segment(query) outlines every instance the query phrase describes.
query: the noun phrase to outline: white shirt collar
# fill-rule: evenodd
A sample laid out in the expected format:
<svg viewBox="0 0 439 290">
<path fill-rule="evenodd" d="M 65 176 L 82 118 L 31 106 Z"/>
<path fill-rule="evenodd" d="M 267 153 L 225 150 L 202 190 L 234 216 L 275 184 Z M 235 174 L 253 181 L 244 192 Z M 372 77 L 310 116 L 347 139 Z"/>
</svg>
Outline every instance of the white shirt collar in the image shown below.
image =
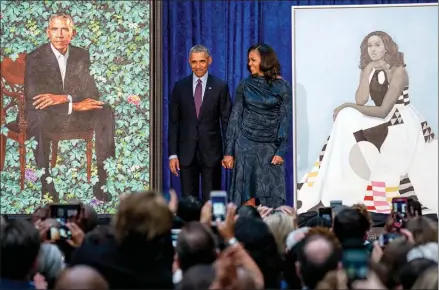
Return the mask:
<svg viewBox="0 0 439 290">
<path fill-rule="evenodd" d="M 198 77 L 193 73 L 193 83 L 196 84 L 197 84 L 198 79 L 201 79 L 203 85 L 205 85 L 207 82 L 208 76 L 208 72 L 206 72 L 205 75 L 204 75 L 201 77 L 200 78 Z"/>
<path fill-rule="evenodd" d="M 66 52 L 65 55 L 61 54 L 52 44 L 50 44 L 51 48 L 57 59 L 59 59 L 59 57 L 63 56 L 66 60 L 69 56 L 69 47 L 68 47 Z"/>
</svg>

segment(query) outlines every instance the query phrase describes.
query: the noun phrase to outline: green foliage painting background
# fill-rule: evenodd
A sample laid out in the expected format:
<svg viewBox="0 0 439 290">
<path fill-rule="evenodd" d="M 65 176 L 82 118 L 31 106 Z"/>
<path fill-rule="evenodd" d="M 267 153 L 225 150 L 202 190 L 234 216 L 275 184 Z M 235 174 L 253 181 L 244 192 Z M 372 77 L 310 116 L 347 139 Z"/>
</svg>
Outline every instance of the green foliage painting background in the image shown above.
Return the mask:
<svg viewBox="0 0 439 290">
<path fill-rule="evenodd" d="M 93 153 L 92 182 L 87 184 L 86 169 L 85 141 L 81 140 L 63 141 L 59 143 L 57 166 L 52 169 L 52 179 L 61 199 L 77 198 L 89 204 L 93 204 L 99 213 L 114 213 L 118 201 L 118 197 L 122 192 L 143 190 L 149 187 L 149 67 L 150 37 L 149 24 L 150 20 L 149 1 L 7 1 L 1 0 L 1 61 L 4 57 L 17 58 L 19 53 L 28 53 L 48 41 L 46 35 L 47 22 L 51 14 L 60 11 L 67 12 L 73 17 L 78 35 L 73 39 L 72 44 L 86 49 L 90 52 L 92 65 L 91 70 L 101 95 L 101 99 L 112 106 L 116 117 L 116 158 L 107 159 L 105 166 L 109 176 L 106 189 L 113 197 L 112 201 L 104 204 L 94 199 L 92 189 L 97 180 L 95 149 Z M 4 170 L 1 174 L 1 214 L 31 213 L 36 207 L 51 200 L 46 196 L 41 197 L 41 182 L 36 178 L 42 175 L 42 170 L 37 170 L 32 150 L 36 145 L 36 140 L 28 140 L 26 145 L 27 151 L 25 190 L 20 191 L 20 180 L 18 143 L 8 139 L 5 166 Z M 8 110 L 7 122 L 15 121 L 17 111 Z M 6 134 L 8 129 L 3 126 L 1 134 Z"/>
</svg>

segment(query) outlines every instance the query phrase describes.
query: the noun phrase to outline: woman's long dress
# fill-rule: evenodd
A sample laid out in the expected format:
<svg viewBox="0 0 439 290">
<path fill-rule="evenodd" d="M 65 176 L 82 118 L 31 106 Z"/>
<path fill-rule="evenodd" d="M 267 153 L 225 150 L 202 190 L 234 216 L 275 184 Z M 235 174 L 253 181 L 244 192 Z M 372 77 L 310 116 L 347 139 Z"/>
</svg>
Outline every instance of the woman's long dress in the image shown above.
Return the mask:
<svg viewBox="0 0 439 290">
<path fill-rule="evenodd" d="M 292 101 L 292 90 L 288 82 L 282 79 L 275 80 L 269 85 L 263 77 L 250 76 L 239 84 L 236 91 L 235 101 L 230 118 L 226 138 L 226 146 L 225 155 L 234 156 L 235 161 L 229 193 L 229 199 L 239 206 L 252 198 L 258 198 L 261 204 L 272 207 L 276 207 L 285 204 L 285 197 L 286 193 L 284 165 L 271 165 L 272 158 L 276 155 L 285 158 L 288 146 L 288 137 L 291 125 Z"/>
<path fill-rule="evenodd" d="M 391 209 L 390 202 L 393 197 L 400 196 L 417 196 L 419 202 L 425 207 L 423 213 L 433 212 L 437 214 L 438 192 L 438 141 L 429 125 L 419 112 L 411 105 L 407 86 L 403 90 L 395 105 L 385 119 L 366 116 L 352 108 L 345 108 L 339 112 L 329 137 L 312 169 L 298 184 L 298 199 L 303 203 L 298 212 L 305 212 L 322 202 L 324 206 L 329 206 L 331 200 L 342 200 L 344 205 L 351 205 L 357 203 L 364 203 L 370 211 L 381 213 L 389 213 Z M 373 70 L 369 78 L 370 96 L 376 106 L 380 106 L 388 89 L 388 83 L 386 73 L 380 70 Z"/>
</svg>

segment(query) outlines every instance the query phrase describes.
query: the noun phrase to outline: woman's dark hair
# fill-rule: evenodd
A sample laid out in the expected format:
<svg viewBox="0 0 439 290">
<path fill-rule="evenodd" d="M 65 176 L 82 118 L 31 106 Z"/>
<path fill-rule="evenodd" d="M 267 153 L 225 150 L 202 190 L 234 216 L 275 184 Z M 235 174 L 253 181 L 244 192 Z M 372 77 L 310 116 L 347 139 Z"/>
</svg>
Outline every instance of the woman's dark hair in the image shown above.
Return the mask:
<svg viewBox="0 0 439 290">
<path fill-rule="evenodd" d="M 363 40 L 360 46 L 361 55 L 360 56 L 360 64 L 359 66 L 361 70 L 366 67 L 372 60 L 369 55 L 368 50 L 368 42 L 369 38 L 373 36 L 377 36 L 381 38 L 384 45 L 387 51 L 383 59 L 392 67 L 397 67 L 401 66 L 405 67 L 404 58 L 404 54 L 399 51 L 399 47 L 393 40 L 391 36 L 385 32 L 381 31 L 375 31 L 368 34 Z"/>
<path fill-rule="evenodd" d="M 317 215 L 308 220 L 307 221 L 305 225 L 307 227 L 313 228 L 316 227 L 320 227 L 331 228 L 332 226 L 331 222 L 328 220 L 324 218 Z"/>
<path fill-rule="evenodd" d="M 193 196 L 188 196 L 180 199 L 178 203 L 177 216 L 182 220 L 185 222 L 198 221 L 200 220 L 201 210 L 203 206 L 203 203 Z"/>
<path fill-rule="evenodd" d="M 281 67 L 275 52 L 271 46 L 264 44 L 252 45 L 248 50 L 247 55 L 252 51 L 257 50 L 259 53 L 261 59 L 259 71 L 263 72 L 265 79 L 270 85 L 272 82 L 280 77 Z M 250 67 L 251 66 L 247 65 L 248 71 L 251 73 Z"/>
<path fill-rule="evenodd" d="M 0 226 L 0 249 L 1 253 L 0 266 L 0 277 L 2 278 L 14 280 L 24 280 L 30 273 L 37 259 L 40 249 L 41 242 L 38 230 L 29 222 L 24 220 L 17 219 L 8 221 L 8 222 Z"/>
<path fill-rule="evenodd" d="M 399 277 L 399 272 L 402 266 L 407 263 L 407 253 L 415 246 L 404 238 L 398 238 L 387 245 L 383 252 L 380 264 L 385 267 L 387 279 L 386 280 L 386 286 L 390 289 L 394 288 L 400 284 Z"/>
<path fill-rule="evenodd" d="M 299 252 L 300 254 L 303 250 L 304 239 L 302 239 L 288 251 L 287 252 L 285 256 L 285 261 L 284 265 L 283 278 L 286 282 L 288 285 L 288 289 L 300 289 L 302 288 L 301 281 L 297 273 L 296 268 L 296 263 L 298 260 Z"/>
<path fill-rule="evenodd" d="M 366 234 L 370 227 L 370 222 L 367 217 L 363 214 L 357 209 L 353 208 L 345 208 L 339 213 L 335 216 L 333 226 L 333 231 L 343 246 L 349 240 L 364 241 Z"/>
<path fill-rule="evenodd" d="M 260 269 L 264 277 L 265 285 L 266 289 L 273 289 L 278 288 L 281 281 L 281 274 L 283 270 L 283 262 L 278 250 L 275 238 L 268 227 L 263 220 L 250 217 L 239 217 L 235 224 L 235 235 L 237 240 L 242 243 L 244 247 Z"/>
<path fill-rule="evenodd" d="M 409 196 L 407 200 L 407 209 L 408 213 L 411 217 L 422 216 L 422 205 L 418 200 L 416 196 Z"/>
<path fill-rule="evenodd" d="M 249 217 L 261 219 L 261 217 L 256 207 L 251 206 L 247 205 L 243 205 L 245 206 L 241 206 L 238 210 L 237 213 L 239 216 L 240 217 Z"/>
</svg>

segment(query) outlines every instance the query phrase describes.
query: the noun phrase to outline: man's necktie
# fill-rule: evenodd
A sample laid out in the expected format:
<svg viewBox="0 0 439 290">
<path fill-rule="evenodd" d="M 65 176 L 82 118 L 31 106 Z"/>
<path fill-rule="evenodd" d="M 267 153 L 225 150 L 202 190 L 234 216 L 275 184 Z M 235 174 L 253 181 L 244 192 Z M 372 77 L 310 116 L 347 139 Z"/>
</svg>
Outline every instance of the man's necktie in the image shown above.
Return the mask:
<svg viewBox="0 0 439 290">
<path fill-rule="evenodd" d="M 195 90 L 194 98 L 196 111 L 197 117 L 198 118 L 200 110 L 202 103 L 202 83 L 201 79 L 198 79 L 197 84 Z"/>
</svg>

